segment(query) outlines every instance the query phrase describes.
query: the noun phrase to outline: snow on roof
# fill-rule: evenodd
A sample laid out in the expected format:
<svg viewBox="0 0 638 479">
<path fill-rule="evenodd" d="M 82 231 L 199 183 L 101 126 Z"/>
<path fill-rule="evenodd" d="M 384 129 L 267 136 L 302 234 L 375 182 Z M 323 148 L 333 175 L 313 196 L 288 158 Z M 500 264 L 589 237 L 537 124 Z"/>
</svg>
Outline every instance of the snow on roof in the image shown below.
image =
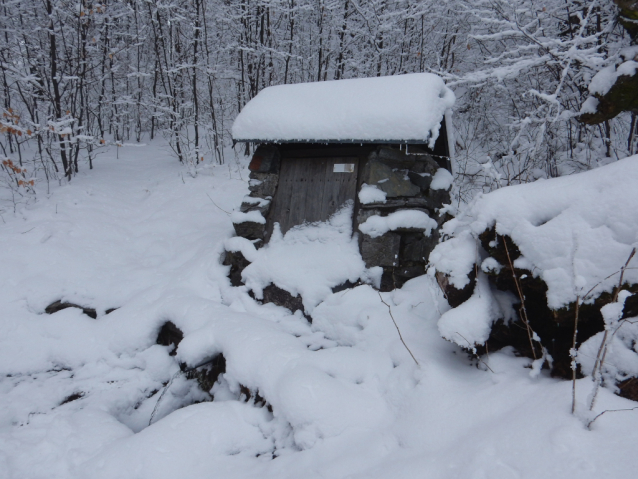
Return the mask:
<svg viewBox="0 0 638 479">
<path fill-rule="evenodd" d="M 437 75 L 426 73 L 393 76 L 274 86 L 263 90 L 245 106 L 236 119 L 232 128 L 233 139 L 237 141 L 281 142 L 363 142 L 378 141 L 428 143 L 432 148 L 438 135 L 441 121 L 446 111 L 454 105 L 455 95 Z"/>
</svg>

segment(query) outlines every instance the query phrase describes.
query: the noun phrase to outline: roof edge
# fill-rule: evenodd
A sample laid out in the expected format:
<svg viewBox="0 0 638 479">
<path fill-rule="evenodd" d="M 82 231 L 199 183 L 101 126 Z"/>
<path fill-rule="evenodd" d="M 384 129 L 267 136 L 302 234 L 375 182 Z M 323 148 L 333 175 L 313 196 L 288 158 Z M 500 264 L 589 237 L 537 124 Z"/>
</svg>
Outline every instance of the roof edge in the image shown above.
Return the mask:
<svg viewBox="0 0 638 479">
<path fill-rule="evenodd" d="M 357 140 L 311 139 L 278 140 L 266 139 L 237 139 L 233 138 L 233 142 L 238 143 L 263 143 L 286 144 L 292 143 L 325 144 L 425 144 L 425 145 L 429 144 L 429 140 L 420 139 L 416 140 L 377 139 L 375 140 Z"/>
</svg>

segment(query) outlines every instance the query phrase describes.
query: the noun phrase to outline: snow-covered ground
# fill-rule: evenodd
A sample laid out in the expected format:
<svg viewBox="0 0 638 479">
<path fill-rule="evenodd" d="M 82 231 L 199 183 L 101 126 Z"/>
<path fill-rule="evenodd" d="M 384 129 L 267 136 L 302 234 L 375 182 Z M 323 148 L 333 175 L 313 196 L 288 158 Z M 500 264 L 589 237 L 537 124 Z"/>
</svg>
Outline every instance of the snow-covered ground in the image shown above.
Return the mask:
<svg viewBox="0 0 638 479">
<path fill-rule="evenodd" d="M 634 478 L 637 471 L 638 411 L 610 412 L 598 418 L 589 431 L 583 424 L 591 417 L 584 405 L 592 389 L 589 378 L 578 381 L 579 414 L 571 416 L 571 384 L 542 375 L 532 379 L 528 361 L 507 351 L 492 353 L 476 366 L 457 346 L 442 339 L 436 322 L 449 307 L 429 275 L 408 282 L 402 290 L 380 294 L 367 285 L 329 295 L 312 310 L 312 326 L 302 316 L 273 305 L 260 305 L 242 288 L 231 288 L 220 260 L 225 241 L 234 234 L 229 214 L 247 192 L 246 174 L 233 165 L 204 169 L 194 179 L 157 144 L 101 156 L 92 172 L 87 170 L 33 205 L 1 214 L 0 240 L 0 478 L 326 478 Z M 195 382 L 179 374 L 178 360 L 193 366 L 221 352 L 227 360 L 226 373 L 213 389 L 216 401 L 193 404 L 206 398 Z M 170 348 L 156 344 L 157 331 L 169 319 L 185 333 L 175 356 L 169 356 Z M 602 390 L 594 413 L 636 407 L 634 403 Z M 50 315 L 43 313 L 46 306 L 59 299 L 97 309 L 97 320 L 72 307 Z M 240 385 L 260 394 L 272 407 L 272 411 L 240 396 Z M 163 385 L 174 376 L 151 425 L 147 426 Z M 418 363 L 403 346 L 392 318 Z"/>
</svg>

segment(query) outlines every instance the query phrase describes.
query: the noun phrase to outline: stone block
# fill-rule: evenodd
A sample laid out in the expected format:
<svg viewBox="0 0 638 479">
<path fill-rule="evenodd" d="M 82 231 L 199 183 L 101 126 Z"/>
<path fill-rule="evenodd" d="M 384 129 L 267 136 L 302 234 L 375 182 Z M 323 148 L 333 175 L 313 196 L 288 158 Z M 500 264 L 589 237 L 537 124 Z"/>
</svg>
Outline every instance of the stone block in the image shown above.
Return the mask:
<svg viewBox="0 0 638 479">
<path fill-rule="evenodd" d="M 310 323 L 311 322 L 311 318 L 305 314 L 302 298 L 299 296 L 292 296 L 289 292 L 282 289 L 274 284 L 269 284 L 263 291 L 262 304 L 271 303 L 287 308 L 293 313 L 299 309 Z"/>
<path fill-rule="evenodd" d="M 234 228 L 237 235 L 251 240 L 260 239 L 264 238 L 266 224 L 249 221 L 246 221 L 241 223 L 233 223 Z"/>
<path fill-rule="evenodd" d="M 359 206 L 363 210 L 373 209 L 378 210 L 385 210 L 403 208 L 407 207 L 410 208 L 417 208 L 431 215 L 431 213 L 437 207 L 432 200 L 426 197 L 409 197 L 404 199 L 396 199 L 388 200 L 384 203 L 372 203 Z M 378 212 L 372 214 L 379 214 Z"/>
<path fill-rule="evenodd" d="M 171 321 L 166 321 L 160 329 L 156 340 L 156 344 L 166 346 L 172 346 L 172 351 L 168 354 L 171 356 L 175 356 L 177 352 L 177 348 L 182 340 L 184 336 L 182 331 Z"/>
<path fill-rule="evenodd" d="M 462 304 L 470 298 L 474 290 L 476 277 L 474 269 L 469 275 L 470 282 L 461 290 L 455 288 L 449 281 L 448 276 L 441 272 L 437 272 L 435 276 L 437 281 L 449 304 L 453 308 L 454 308 Z"/>
<path fill-rule="evenodd" d="M 264 198 L 269 197 L 273 197 L 277 189 L 279 174 L 267 173 L 251 172 L 250 174 L 249 189 L 251 193 L 250 196 Z"/>
<path fill-rule="evenodd" d="M 403 244 L 400 256 L 401 261 L 426 263 L 431 252 L 438 243 L 439 236 L 437 232 L 433 231 L 431 236 L 427 237 L 422 234 L 407 234 L 403 236 Z"/>
<path fill-rule="evenodd" d="M 422 192 L 426 192 L 429 188 L 432 181 L 433 176 L 428 173 L 416 173 L 412 171 L 408 171 L 408 176 L 409 180 L 415 185 L 419 187 Z"/>
<path fill-rule="evenodd" d="M 420 276 L 426 273 L 424 264 L 418 264 L 416 265 L 411 265 L 395 268 L 394 274 L 395 276 L 395 280 L 397 283 L 401 282 L 401 285 L 410 279 Z"/>
<path fill-rule="evenodd" d="M 230 266 L 229 277 L 232 286 L 236 287 L 242 285 L 243 283 L 241 275 L 243 271 L 250 263 L 243 255 L 241 252 L 234 252 L 226 251 L 225 257 L 223 263 L 225 266 Z"/>
<path fill-rule="evenodd" d="M 49 314 L 53 314 L 57 312 L 70 307 L 80 309 L 86 315 L 94 319 L 98 318 L 97 317 L 97 313 L 95 309 L 67 302 L 62 302 L 61 300 L 57 300 L 45 308 L 45 313 Z"/>
<path fill-rule="evenodd" d="M 255 152 L 249 165 L 249 169 L 253 172 L 264 173 L 271 173 L 278 174 L 280 165 L 280 158 L 281 160 L 279 149 L 273 145 L 260 145 Z"/>
<path fill-rule="evenodd" d="M 420 155 L 416 164 L 412 171 L 419 173 L 428 173 L 433 176 L 440 167 L 437 161 L 430 155 Z"/>
<path fill-rule="evenodd" d="M 449 191 L 443 190 L 435 190 L 429 189 L 427 196 L 431 203 L 434 208 L 437 209 L 441 208 L 445 204 L 450 204 L 451 200 Z"/>
<path fill-rule="evenodd" d="M 357 211 L 356 222 L 356 231 L 358 231 L 358 226 L 362 224 L 369 218 L 372 216 L 379 215 L 381 214 L 381 211 L 377 209 L 365 209 L 361 208 Z"/>
<path fill-rule="evenodd" d="M 420 193 L 420 188 L 412 183 L 405 175 L 402 171 L 398 172 L 395 172 L 385 181 L 377 183 L 377 187 L 386 193 L 387 197 L 399 197 L 414 196 Z"/>
<path fill-rule="evenodd" d="M 363 235 L 361 246 L 361 255 L 367 267 L 379 266 L 388 267 L 397 266 L 399 263 L 399 259 L 401 236 L 395 233 L 387 233 L 383 235 L 375 238 L 373 238 L 367 235 Z"/>
<path fill-rule="evenodd" d="M 396 168 L 411 169 L 414 167 L 416 161 L 414 155 L 406 155 L 404 151 L 391 148 L 380 148 L 376 153 L 376 158 Z"/>
<path fill-rule="evenodd" d="M 420 188 L 412 183 L 406 176 L 405 171 L 390 167 L 384 162 L 377 159 L 372 159 L 367 163 L 363 177 L 363 182 L 376 186 L 380 189 L 385 192 L 388 198 L 407 196 L 414 196 L 420 193 Z"/>
<path fill-rule="evenodd" d="M 245 199 L 242 203 L 240 207 L 240 212 L 245 213 L 252 211 L 259 211 L 265 218 L 268 213 L 270 209 L 271 203 L 271 199 L 255 198 Z"/>
<path fill-rule="evenodd" d="M 397 277 L 394 273 L 395 268 L 391 267 L 385 267 L 384 266 L 379 289 L 382 292 L 388 292 L 401 287 L 401 284 L 397 285 Z"/>
<path fill-rule="evenodd" d="M 405 206 L 409 208 L 417 208 L 428 213 L 428 215 L 432 216 L 432 212 L 437 208 L 438 208 L 432 200 L 426 197 L 414 197 L 405 199 Z"/>
<path fill-rule="evenodd" d="M 226 362 L 225 358 L 222 354 L 218 354 L 207 364 L 195 369 L 190 369 L 186 371 L 186 375 L 187 379 L 192 379 L 196 380 L 201 390 L 205 392 L 209 393 L 218 379 L 220 375 L 226 372 Z"/>
</svg>

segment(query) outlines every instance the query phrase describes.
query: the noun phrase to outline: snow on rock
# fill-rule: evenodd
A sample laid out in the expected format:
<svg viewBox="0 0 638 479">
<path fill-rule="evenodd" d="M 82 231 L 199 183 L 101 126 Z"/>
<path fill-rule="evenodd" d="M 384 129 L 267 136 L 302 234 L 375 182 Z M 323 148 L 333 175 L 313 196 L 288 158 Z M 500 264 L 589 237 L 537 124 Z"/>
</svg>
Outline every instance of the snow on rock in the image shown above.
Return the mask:
<svg viewBox="0 0 638 479">
<path fill-rule="evenodd" d="M 582 371 L 586 374 L 591 375 L 603 341 L 607 343 L 607 350 L 604 354 L 604 361 L 601 367 L 604 372 L 609 378 L 608 382 L 612 384 L 630 377 L 638 377 L 638 325 L 637 318 L 628 318 L 622 319 L 625 301 L 633 294 L 626 290 L 621 290 L 618 295 L 617 301 L 606 304 L 600 309 L 605 323 L 605 329 L 609 332 L 606 338 L 603 331 L 593 336 L 583 343 L 578 349 L 576 361 L 581 365 Z"/>
<path fill-rule="evenodd" d="M 434 190 L 448 190 L 451 188 L 453 181 L 453 177 L 451 173 L 447 169 L 443 168 L 439 168 L 436 172 L 434 176 L 430 185 L 430 188 Z"/>
<path fill-rule="evenodd" d="M 400 141 L 413 140 L 428 141 L 432 148 L 439 133 L 440 124 L 445 112 L 454 105 L 455 95 L 436 74 L 416 73 L 393 76 L 273 86 L 264 89 L 246 105 L 234 122 L 232 132 L 233 140 L 288 141 L 352 141 L 391 140 Z"/>
<path fill-rule="evenodd" d="M 436 221 L 428 216 L 425 212 L 416 210 L 400 210 L 384 217 L 377 215 L 372 216 L 359 226 L 360 231 L 374 238 L 378 237 L 388 232 L 402 228 L 409 228 L 420 229 L 424 231 L 424 235 L 429 236 L 432 230 L 437 227 Z"/>
<path fill-rule="evenodd" d="M 477 260 L 477 241 L 469 231 L 460 228 L 458 219 L 454 218 L 443 225 L 442 232 L 447 235 L 455 234 L 455 236 L 450 238 L 443 242 L 438 244 L 430 254 L 428 273 L 433 276 L 437 271 L 443 273 L 449 277 L 449 281 L 451 285 L 460 290 L 470 283 L 469 275 L 474 268 Z"/>
<path fill-rule="evenodd" d="M 601 312 L 605 323 L 607 327 L 606 329 L 610 329 L 615 326 L 617 322 L 622 318 L 625 301 L 628 297 L 632 295 L 629 291 L 623 290 L 618 293 L 618 300 L 615 302 L 609 303 L 605 305 L 601 308 Z"/>
<path fill-rule="evenodd" d="M 386 203 L 386 192 L 382 191 L 378 187 L 374 185 L 370 185 L 363 183 L 359 192 L 358 197 L 361 204 L 382 203 Z"/>
<path fill-rule="evenodd" d="M 242 204 L 247 204 L 259 206 L 265 206 L 269 204 L 270 202 L 270 197 L 266 198 L 252 197 L 248 195 L 244 196 L 242 200 Z"/>
<path fill-rule="evenodd" d="M 608 93 L 619 77 L 624 75 L 633 76 L 638 68 L 638 62 L 631 60 L 620 64 L 617 68 L 615 65 L 611 65 L 598 72 L 592 79 L 588 88 L 591 94 L 595 94 L 604 95 Z"/>
<path fill-rule="evenodd" d="M 495 320 L 502 316 L 498 303 L 494 298 L 490 289 L 487 278 L 480 272 L 477 278 L 477 285 L 470 299 L 459 306 L 448 311 L 442 315 L 438 322 L 438 328 L 442 337 L 453 342 L 465 348 L 472 348 L 478 344 L 484 344 L 489 337 L 492 325 Z"/>
<path fill-rule="evenodd" d="M 599 101 L 595 96 L 589 96 L 585 101 L 581 107 L 580 113 L 582 114 L 589 113 L 596 113 L 597 109 L 598 106 L 600 102 Z"/>
<path fill-rule="evenodd" d="M 266 220 L 260 212 L 256 210 L 245 213 L 237 211 L 235 211 L 231 214 L 231 221 L 235 224 L 239 224 L 247 222 L 252 222 L 262 224 L 266 224 Z"/>
<path fill-rule="evenodd" d="M 366 268 L 359 251 L 357 238 L 352 236 L 352 217 L 353 203 L 349 202 L 326 222 L 321 222 L 297 226 L 282 235 L 277 224 L 268 244 L 255 252 L 252 263 L 242 271 L 242 277 L 247 287 L 253 291 L 257 298 L 262 298 L 263 289 L 272 283 L 285 290 L 294 296 L 301 295 L 306 312 L 311 312 L 313 308 L 332 292 L 332 288 L 348 281 L 354 282 L 366 276 Z"/>
<path fill-rule="evenodd" d="M 486 273 L 491 273 L 498 274 L 501 270 L 503 266 L 495 259 L 491 257 L 487 257 L 481 264 L 481 270 Z"/>
<path fill-rule="evenodd" d="M 580 114 L 592 113 L 596 113 L 599 102 L 596 96 L 603 96 L 607 94 L 616 83 L 620 76 L 634 76 L 638 68 L 638 62 L 633 60 L 635 53 L 635 48 L 627 48 L 620 54 L 626 58 L 632 58 L 632 60 L 626 61 L 617 66 L 611 65 L 600 70 L 592 79 L 588 87 L 591 94 L 585 101 L 581 107 Z"/>
<path fill-rule="evenodd" d="M 257 250 L 254 245 L 252 241 L 242 237 L 237 236 L 225 239 L 224 245 L 225 251 L 234 252 L 239 252 L 250 262 L 256 261 L 257 257 Z"/>
<path fill-rule="evenodd" d="M 633 247 L 638 246 L 638 217 L 635 206 L 638 202 L 638 156 L 633 156 L 594 170 L 574 175 L 504 188 L 478 197 L 462 215 L 444 225 L 442 233 L 454 238 L 438 245 L 429 257 L 433 268 L 451 276 L 451 282 L 458 288 L 468 283 L 462 278 L 468 274 L 477 258 L 476 236 L 495 226 L 497 234 L 510 236 L 522 253 L 515 266 L 523 267 L 542 279 L 548 286 L 547 298 L 550 309 L 558 309 L 574 301 L 578 295 L 594 287 L 592 298 L 617 285 L 618 277 L 613 275 L 625 264 Z M 626 270 L 625 281 L 638 284 L 638 269 Z"/>
<path fill-rule="evenodd" d="M 613 335 L 609 335 L 607 339 L 608 349 L 603 366 L 603 370 L 609 381 L 610 384 L 615 384 L 615 382 L 630 377 L 638 377 L 638 351 L 636 351 L 636 342 L 638 339 L 638 328 L 635 323 L 636 317 L 632 321 L 628 322 L 619 329 L 617 334 Z M 581 367 L 581 370 L 584 374 L 591 375 L 602 342 L 604 338 L 604 332 L 600 332 L 587 340 L 579 347 L 576 360 Z"/>
</svg>

